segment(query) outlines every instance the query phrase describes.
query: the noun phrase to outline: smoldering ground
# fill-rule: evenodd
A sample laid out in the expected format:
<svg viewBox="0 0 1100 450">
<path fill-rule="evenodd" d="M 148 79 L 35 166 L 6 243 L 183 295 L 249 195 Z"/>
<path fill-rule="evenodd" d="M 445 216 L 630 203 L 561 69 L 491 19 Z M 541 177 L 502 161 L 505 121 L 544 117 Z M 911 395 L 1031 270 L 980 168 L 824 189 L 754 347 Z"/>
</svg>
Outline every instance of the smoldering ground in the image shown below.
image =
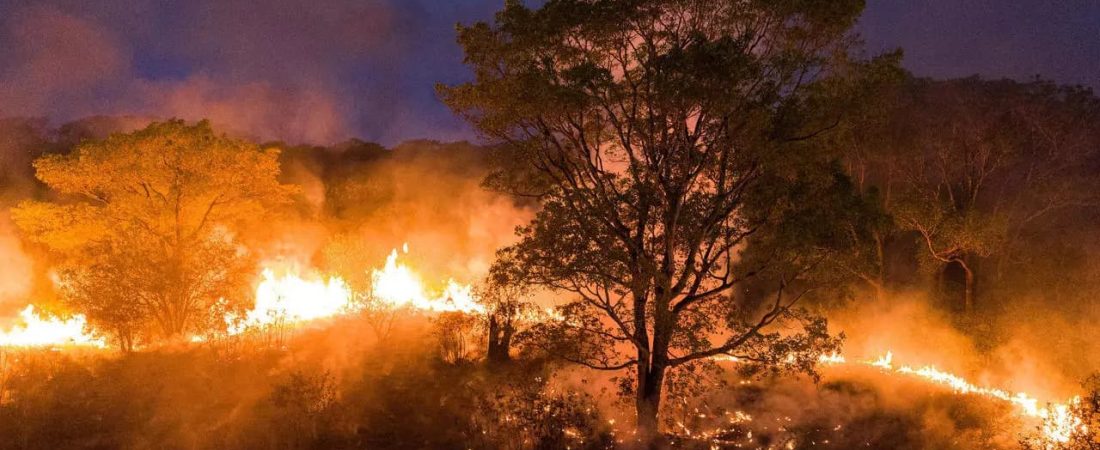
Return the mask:
<svg viewBox="0 0 1100 450">
<path fill-rule="evenodd" d="M 357 315 L 318 322 L 281 336 L 275 331 L 181 347 L 166 347 L 125 356 L 96 353 L 6 352 L 4 387 L 9 393 L 0 407 L 5 435 L 18 437 L 5 442 L 6 448 L 364 448 L 527 448 L 541 442 L 585 448 L 630 447 L 630 404 L 617 396 L 614 381 L 605 373 L 523 360 L 511 366 L 491 368 L 478 362 L 479 331 L 465 329 L 471 348 L 468 360 L 444 360 L 434 319 L 409 311 L 396 320 L 387 336 L 380 336 Z M 724 448 L 1014 448 L 1018 437 L 1036 424 L 1019 416 L 1012 405 L 978 396 L 959 395 L 925 381 L 855 364 L 822 368 L 820 381 L 798 376 L 742 377 L 735 366 L 725 366 L 698 395 L 668 399 L 665 417 L 677 448 L 708 448 L 715 443 Z M 933 355 L 945 367 L 965 367 L 968 357 L 930 350 L 905 356 L 904 331 L 881 338 L 899 345 L 895 358 L 911 358 L 915 364 Z M 974 372 L 974 376 L 1008 387 L 1020 381 Z M 965 341 L 944 328 L 936 342 L 965 345 Z M 900 308 L 898 314 L 913 317 L 913 306 Z M 932 319 L 916 320 L 925 327 Z"/>
</svg>

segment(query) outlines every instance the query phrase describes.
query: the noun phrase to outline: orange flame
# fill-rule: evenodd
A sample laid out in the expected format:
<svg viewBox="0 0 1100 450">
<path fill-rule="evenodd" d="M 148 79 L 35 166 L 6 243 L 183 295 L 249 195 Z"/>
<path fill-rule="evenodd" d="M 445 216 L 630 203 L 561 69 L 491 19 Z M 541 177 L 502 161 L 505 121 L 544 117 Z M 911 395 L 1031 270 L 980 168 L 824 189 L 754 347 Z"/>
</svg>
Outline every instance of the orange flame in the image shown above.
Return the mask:
<svg viewBox="0 0 1100 450">
<path fill-rule="evenodd" d="M 351 290 L 342 278 L 316 275 L 302 276 L 298 270 L 285 270 L 278 276 L 270 263 L 262 272 L 262 279 L 256 289 L 255 306 L 241 317 L 227 316 L 227 334 L 239 334 L 250 328 L 276 323 L 298 324 L 355 312 L 359 307 Z M 890 373 L 912 376 L 946 387 L 959 394 L 972 394 L 1015 404 L 1024 416 L 1042 419 L 1044 435 L 1053 442 L 1067 442 L 1077 433 L 1087 431 L 1081 418 L 1073 415 L 1071 408 L 1080 398 L 1041 407 L 1039 400 L 1023 392 L 1012 394 L 1002 389 L 978 386 L 957 375 L 942 371 L 931 365 L 916 368 L 909 366 L 894 367 L 894 353 L 889 352 L 877 359 L 858 362 Z M 471 286 L 449 279 L 440 293 L 430 293 L 419 275 L 407 265 L 398 261 L 398 250 L 393 248 L 382 268 L 371 270 L 372 287 L 369 296 L 392 308 L 407 308 L 428 312 L 450 312 L 485 313 L 485 307 L 478 303 Z M 6 331 L 0 330 L 0 346 L 26 347 L 67 345 L 105 347 L 105 341 L 85 333 L 86 318 L 79 314 L 67 320 L 39 317 L 31 304 L 19 313 L 22 323 Z M 847 359 L 838 352 L 818 357 L 819 363 L 827 365 L 849 364 Z M 548 309 L 537 314 L 537 320 L 564 320 L 555 310 Z M 716 359 L 739 362 L 738 358 L 728 355 L 718 355 Z M 403 253 L 409 252 L 405 243 Z"/>
<path fill-rule="evenodd" d="M 973 394 L 1008 402 L 1018 406 L 1023 415 L 1044 420 L 1043 433 L 1046 438 L 1054 442 L 1066 443 L 1077 433 L 1086 431 L 1082 419 L 1073 415 L 1070 408 L 1080 400 L 1078 396 L 1066 402 L 1052 403 L 1045 407 L 1041 406 L 1039 400 L 1024 392 L 1012 394 L 1002 389 L 978 386 L 957 375 L 942 371 L 931 365 L 916 368 L 905 366 L 895 368 L 892 364 L 893 356 L 892 352 L 888 352 L 883 357 L 865 363 L 887 371 L 919 377 L 927 381 L 945 386 L 960 394 Z"/>
<path fill-rule="evenodd" d="M 267 263 L 262 275 L 263 279 L 256 288 L 256 305 L 242 317 L 227 316 L 228 334 L 239 334 L 250 328 L 256 328 L 277 322 L 295 324 L 353 313 L 360 309 L 351 290 L 341 277 L 303 276 L 296 270 L 284 270 L 282 275 L 276 275 L 277 271 L 271 268 L 276 263 Z M 371 270 L 372 289 L 369 295 L 391 308 L 397 309 L 406 307 L 427 312 L 452 312 L 483 313 L 485 308 L 477 302 L 471 286 L 459 283 L 452 279 L 448 280 L 443 290 L 437 295 L 430 294 L 419 275 L 405 264 L 398 262 L 398 252 L 395 248 L 387 258 L 383 268 Z M 402 248 L 406 254 L 409 248 L 406 243 Z"/>
<path fill-rule="evenodd" d="M 18 314 L 22 323 L 14 326 L 7 331 L 0 330 L 0 347 L 37 347 L 60 346 L 77 346 L 106 347 L 103 340 L 85 333 L 86 320 L 83 315 L 75 315 L 67 320 L 63 320 L 55 318 L 42 318 L 36 313 L 34 305 L 29 305 Z"/>
<path fill-rule="evenodd" d="M 1026 393 L 1020 392 L 1012 394 L 1002 389 L 978 386 L 957 375 L 942 371 L 931 365 L 915 368 L 908 366 L 894 367 L 894 354 L 889 351 L 877 359 L 861 361 L 857 364 L 868 365 L 880 369 L 886 373 L 914 376 L 929 382 L 950 388 L 953 392 L 966 395 L 970 394 L 1011 403 L 1019 407 L 1019 411 L 1024 416 L 1043 420 L 1042 430 L 1044 437 L 1052 442 L 1066 443 L 1078 433 L 1086 432 L 1087 428 L 1082 419 L 1074 415 L 1071 408 L 1081 400 L 1078 396 L 1065 402 L 1053 402 L 1043 407 L 1038 399 Z M 825 365 L 840 365 L 849 363 L 845 357 L 837 353 L 819 356 L 818 363 Z M 718 361 L 740 362 L 739 358 L 729 355 L 717 355 L 714 359 Z"/>
<path fill-rule="evenodd" d="M 385 265 L 382 270 L 372 270 L 372 296 L 395 308 L 410 307 L 420 310 L 436 312 L 453 312 L 480 313 L 484 312 L 484 307 L 476 302 L 471 286 L 458 283 L 452 279 L 448 280 L 444 291 L 435 297 L 428 294 L 419 276 L 406 265 L 398 262 L 398 252 L 395 248 L 387 258 Z M 407 253 L 407 243 L 404 248 Z"/>
<path fill-rule="evenodd" d="M 248 329 L 279 321 L 284 323 L 295 324 L 348 313 L 354 311 L 351 292 L 344 280 L 338 277 L 331 277 L 326 280 L 321 277 L 313 277 L 303 278 L 297 270 L 287 271 L 283 276 L 276 276 L 273 269 L 267 268 L 262 271 L 263 279 L 256 288 L 255 305 L 239 320 L 234 316 L 227 317 L 228 334 L 238 334 Z"/>
</svg>

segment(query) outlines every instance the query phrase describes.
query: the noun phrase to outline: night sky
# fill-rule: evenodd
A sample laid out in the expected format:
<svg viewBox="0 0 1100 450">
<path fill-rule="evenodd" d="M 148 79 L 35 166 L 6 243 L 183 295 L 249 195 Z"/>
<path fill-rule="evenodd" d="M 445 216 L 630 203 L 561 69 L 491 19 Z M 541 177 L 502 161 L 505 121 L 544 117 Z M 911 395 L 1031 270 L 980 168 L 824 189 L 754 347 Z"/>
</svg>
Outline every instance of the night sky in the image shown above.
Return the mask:
<svg viewBox="0 0 1100 450">
<path fill-rule="evenodd" d="M 490 19 L 503 0 L 430 1 L 426 0 L 246 1 L 232 0 L 154 1 L 84 0 L 0 1 L 0 116 L 46 116 L 56 123 L 95 114 L 212 119 L 218 126 L 261 139 L 328 144 L 354 137 L 390 144 L 413 138 L 450 140 L 474 138 L 473 134 L 436 99 L 432 84 L 459 82 L 468 76 L 454 38 L 454 23 Z M 1100 88 L 1100 0 L 871 0 L 858 28 L 865 40 L 868 54 L 901 46 L 906 52 L 905 66 L 919 75 L 954 77 L 972 75 L 1025 79 L 1038 75 L 1060 82 Z"/>
</svg>

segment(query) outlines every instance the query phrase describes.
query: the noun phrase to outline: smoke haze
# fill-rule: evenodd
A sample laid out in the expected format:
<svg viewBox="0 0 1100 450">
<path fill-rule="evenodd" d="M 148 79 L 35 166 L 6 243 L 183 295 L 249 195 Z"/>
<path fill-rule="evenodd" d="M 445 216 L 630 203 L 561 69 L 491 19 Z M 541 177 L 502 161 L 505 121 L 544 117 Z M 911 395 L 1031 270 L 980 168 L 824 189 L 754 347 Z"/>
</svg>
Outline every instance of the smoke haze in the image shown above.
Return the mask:
<svg viewBox="0 0 1100 450">
<path fill-rule="evenodd" d="M 451 2 L 381 0 L 316 2 L 285 0 L 263 2 L 202 0 L 182 3 L 110 0 L 96 2 L 12 0 L 0 4 L 0 116 L 47 117 L 57 124 L 90 115 L 135 115 L 195 120 L 207 117 L 222 129 L 236 130 L 259 139 L 327 145 L 357 137 L 391 146 L 408 139 L 425 138 L 447 141 L 473 138 L 474 134 L 438 101 L 431 86 L 438 82 L 452 84 L 469 78 L 453 33 L 453 24 L 489 20 L 501 4 L 496 0 L 466 0 Z M 896 3 L 871 1 L 858 28 L 872 51 L 904 47 L 907 53 L 906 66 L 919 75 L 960 77 L 976 73 L 991 77 L 1026 78 L 1041 74 L 1063 83 L 1081 83 L 1096 87 L 1100 46 L 1091 37 L 1100 20 L 1100 8 L 1069 3 L 1055 7 L 1040 1 L 1016 2 L 1013 8 L 997 8 L 996 1 L 959 5 L 928 1 Z"/>
</svg>

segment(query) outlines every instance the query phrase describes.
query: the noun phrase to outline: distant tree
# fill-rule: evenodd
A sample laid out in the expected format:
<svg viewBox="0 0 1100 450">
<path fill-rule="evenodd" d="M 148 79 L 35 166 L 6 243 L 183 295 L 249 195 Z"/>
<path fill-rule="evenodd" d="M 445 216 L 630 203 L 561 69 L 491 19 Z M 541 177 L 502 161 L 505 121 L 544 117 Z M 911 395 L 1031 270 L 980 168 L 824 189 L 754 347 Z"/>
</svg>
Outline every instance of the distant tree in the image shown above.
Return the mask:
<svg viewBox="0 0 1100 450">
<path fill-rule="evenodd" d="M 487 339 L 486 357 L 490 364 L 498 364 L 508 362 L 511 358 L 510 352 L 517 333 L 523 331 L 537 312 L 529 300 L 532 294 L 530 285 L 524 278 L 521 268 L 517 267 L 515 256 L 509 253 L 513 249 L 505 249 L 499 252 L 489 274 L 477 290 L 477 297 L 485 309 L 483 324 Z"/>
<path fill-rule="evenodd" d="M 238 233 L 270 216 L 273 207 L 285 203 L 294 189 L 277 181 L 279 171 L 278 152 L 215 133 L 205 121 L 190 125 L 178 120 L 152 124 L 134 133 L 114 134 L 102 141 L 85 141 L 69 154 L 49 154 L 35 161 L 37 177 L 59 195 L 53 201 L 26 201 L 12 211 L 15 222 L 30 240 L 43 244 L 59 258 L 62 295 L 78 311 L 86 314 L 96 329 L 113 334 L 123 348 L 129 348 L 141 332 L 167 338 L 187 332 L 200 332 L 223 326 L 224 312 L 246 308 L 253 265 Z"/>
<path fill-rule="evenodd" d="M 902 237 L 892 217 L 888 213 L 896 202 L 899 175 L 904 169 L 900 159 L 893 152 L 901 151 L 896 143 L 910 131 L 894 122 L 892 112 L 899 108 L 898 102 L 903 100 L 899 87 L 906 78 L 905 72 L 900 68 L 901 52 L 897 51 L 876 59 L 854 79 L 844 80 L 847 102 L 831 105 L 845 120 L 838 122 L 836 129 L 822 137 L 826 144 L 835 150 L 852 182 L 855 189 L 864 200 L 865 213 L 855 216 L 860 222 L 846 225 L 852 244 L 847 252 L 832 260 L 843 271 L 853 276 L 871 291 L 877 300 L 885 300 L 893 282 L 889 277 L 891 245 Z"/>
<path fill-rule="evenodd" d="M 856 202 L 849 182 L 823 153 L 815 138 L 837 125 L 823 97 L 835 93 L 824 80 L 859 67 L 846 59 L 847 32 L 862 8 L 862 2 L 652 0 L 648 1 L 550 0 L 536 11 L 509 0 L 492 25 L 481 23 L 459 29 L 459 39 L 476 81 L 438 89 L 447 104 L 490 138 L 502 142 L 500 169 L 488 178 L 489 185 L 541 199 L 542 208 L 532 223 L 520 230 L 521 241 L 512 249 L 530 282 L 569 293 L 577 300 L 562 307 L 563 320 L 546 322 L 534 330 L 554 356 L 597 369 L 630 371 L 641 438 L 656 443 L 661 396 L 674 369 L 689 374 L 715 356 L 728 355 L 765 366 L 810 369 L 820 352 L 835 349 L 838 340 L 828 337 L 824 320 L 794 306 L 813 285 L 805 281 L 847 238 L 840 223 L 859 223 L 844 206 Z M 773 281 L 769 297 L 743 295 L 732 288 L 763 274 Z"/>
<path fill-rule="evenodd" d="M 1100 148 L 1100 102 L 1087 90 L 1041 82 L 986 81 L 973 79 L 939 82 L 909 78 L 892 93 L 893 107 L 879 113 L 872 125 L 857 131 L 853 138 L 862 143 L 860 156 L 874 163 L 858 166 L 886 198 L 884 205 L 901 229 L 915 234 L 924 264 L 941 279 L 946 268 L 957 267 L 963 276 L 962 310 L 973 313 L 978 267 L 988 260 L 998 273 L 1021 256 L 1027 233 L 1041 230 L 1060 214 L 1099 204 L 1096 170 Z"/>
<path fill-rule="evenodd" d="M 359 316 L 363 319 L 378 340 L 386 340 L 389 336 L 399 311 L 387 302 L 373 295 L 373 278 L 371 268 L 377 266 L 382 254 L 380 245 L 393 245 L 389 242 L 382 244 L 370 242 L 362 236 L 341 234 L 333 237 L 322 250 L 323 260 L 325 269 L 343 279 L 348 285 L 357 307 Z"/>
<path fill-rule="evenodd" d="M 470 345 L 476 340 L 474 336 L 476 325 L 476 318 L 463 312 L 443 312 L 433 319 L 434 331 L 439 348 L 440 359 L 449 364 L 456 364 L 468 362 L 472 359 L 474 354 Z"/>
</svg>

